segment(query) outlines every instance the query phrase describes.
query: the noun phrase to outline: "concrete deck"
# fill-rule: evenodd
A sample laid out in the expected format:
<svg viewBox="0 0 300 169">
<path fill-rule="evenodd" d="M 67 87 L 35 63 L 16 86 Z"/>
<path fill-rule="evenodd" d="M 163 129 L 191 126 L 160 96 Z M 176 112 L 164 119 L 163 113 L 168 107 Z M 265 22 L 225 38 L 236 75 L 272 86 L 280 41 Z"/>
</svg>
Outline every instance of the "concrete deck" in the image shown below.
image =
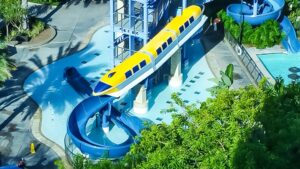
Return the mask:
<svg viewBox="0 0 300 169">
<path fill-rule="evenodd" d="M 109 3 L 97 3 L 93 1 L 68 1 L 67 3 L 52 9 L 37 12 L 39 16 L 45 20 L 57 30 L 57 35 L 50 43 L 36 48 L 18 47 L 15 55 L 11 56 L 12 59 L 15 59 L 18 69 L 12 73 L 13 77 L 9 80 L 5 82 L 4 86 L 0 88 L 0 166 L 11 164 L 15 164 L 22 158 L 26 159 L 27 168 L 34 168 L 38 169 L 47 168 L 47 169 L 56 168 L 53 163 L 55 159 L 64 158 L 64 152 L 62 148 L 50 142 L 44 137 L 40 133 L 39 121 L 41 114 L 39 107 L 35 103 L 23 90 L 23 83 L 27 76 L 37 69 L 42 67 L 73 52 L 77 51 L 85 47 L 93 33 L 98 28 L 103 26 L 109 24 Z M 36 154 L 30 154 L 30 143 L 35 143 L 36 150 Z"/>
<path fill-rule="evenodd" d="M 205 33 L 203 37 L 202 36 L 204 46 L 207 52 L 206 54 L 206 58 L 211 70 L 212 70 L 213 74 L 218 78 L 220 78 L 220 70 L 225 71 L 228 64 L 233 64 L 234 66 L 234 80 L 233 84 L 230 88 L 236 89 L 251 84 L 255 84 L 254 80 L 251 77 L 248 73 L 246 69 L 235 54 L 235 53 L 231 47 L 224 39 L 223 30 L 219 28 L 217 32 L 213 31 L 211 27 Z"/>
<path fill-rule="evenodd" d="M 275 80 L 260 60 L 257 55 L 262 54 L 279 53 L 287 53 L 287 51 L 279 45 L 277 45 L 271 48 L 261 49 L 257 49 L 253 47 L 250 47 L 246 48 L 247 51 L 253 60 L 264 76 L 265 77 L 266 77 L 269 82 L 273 84 L 275 83 Z"/>
<path fill-rule="evenodd" d="M 19 47 L 16 54 L 11 57 L 16 60 L 18 68 L 13 74 L 12 78 L 6 82 L 4 87 L 0 88 L 0 166 L 10 164 L 15 164 L 20 158 L 24 157 L 27 162 L 29 168 L 36 168 L 38 169 L 45 168 L 49 169 L 54 168 L 53 161 L 59 158 L 64 158 L 64 151 L 59 147 L 45 138 L 40 132 L 39 121 L 41 114 L 39 107 L 34 102 L 22 89 L 23 83 L 28 75 L 39 68 L 65 56 L 71 53 L 79 50 L 85 47 L 94 31 L 100 27 L 109 24 L 109 4 L 96 4 L 91 0 L 89 4 L 81 1 L 70 1 L 70 2 L 58 7 L 44 13 L 38 12 L 40 17 L 47 21 L 57 29 L 57 36 L 49 43 L 38 48 L 29 48 Z M 207 54 L 207 60 L 213 73 L 218 77 L 220 70 L 224 70 L 229 63 L 234 63 L 235 72 L 235 79 L 232 88 L 238 88 L 252 83 L 244 69 L 239 63 L 238 59 L 234 55 L 231 48 L 222 40 L 221 32 L 215 32 L 208 30 L 202 38 Z M 36 147 L 36 154 L 30 154 L 29 143 L 35 143 Z"/>
</svg>

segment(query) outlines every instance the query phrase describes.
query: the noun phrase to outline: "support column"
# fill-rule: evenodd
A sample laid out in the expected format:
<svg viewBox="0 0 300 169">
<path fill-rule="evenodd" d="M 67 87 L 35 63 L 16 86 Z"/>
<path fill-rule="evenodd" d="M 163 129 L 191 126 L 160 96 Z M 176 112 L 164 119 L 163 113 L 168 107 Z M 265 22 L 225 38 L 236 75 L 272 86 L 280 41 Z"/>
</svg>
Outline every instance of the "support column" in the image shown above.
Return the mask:
<svg viewBox="0 0 300 169">
<path fill-rule="evenodd" d="M 144 35 L 144 45 L 148 44 L 147 43 L 148 37 L 148 13 L 147 0 L 146 0 L 143 5 L 143 15 L 144 15 L 143 19 L 144 23 L 143 21 Z"/>
<path fill-rule="evenodd" d="M 111 39 L 112 37 L 111 45 L 111 49 L 113 49 L 113 56 L 112 60 L 113 64 L 112 62 L 113 67 L 115 67 L 115 58 L 116 54 L 114 42 L 115 40 L 114 24 L 114 15 L 115 9 L 114 0 L 111 0 L 110 3 L 110 30 L 112 31 L 111 35 L 112 33 Z"/>
<path fill-rule="evenodd" d="M 104 132 L 104 133 L 108 133 L 109 131 L 109 123 L 108 118 L 110 117 L 111 113 L 111 103 L 108 103 L 108 109 L 106 110 L 104 110 L 102 118 L 102 128 Z"/>
<path fill-rule="evenodd" d="M 179 48 L 171 58 L 171 67 L 170 71 L 171 69 L 170 75 L 169 86 L 175 88 L 180 87 L 182 84 L 182 80 L 181 63 L 181 48 Z"/>
<path fill-rule="evenodd" d="M 258 5 L 258 0 L 253 0 L 253 16 L 256 16 L 257 15 Z"/>
<path fill-rule="evenodd" d="M 133 12 L 134 8 L 134 2 L 131 0 L 129 0 L 128 3 L 129 3 L 128 6 L 129 10 L 128 8 L 129 24 L 129 30 L 133 30 L 134 26 L 133 16 L 134 10 Z M 133 38 L 130 34 L 129 36 L 129 55 L 130 57 L 133 53 L 132 50 L 133 52 L 133 48 L 134 40 Z"/>
<path fill-rule="evenodd" d="M 182 0 L 182 9 L 185 9 L 187 6 L 187 0 Z"/>
<path fill-rule="evenodd" d="M 96 128 L 97 128 L 101 125 L 101 121 L 100 114 L 98 111 L 95 115 L 96 119 L 95 117 L 96 124 Z"/>
<path fill-rule="evenodd" d="M 134 101 L 134 108 L 133 106 L 134 113 L 139 114 L 145 114 L 148 110 L 148 104 L 147 95 L 147 91 L 144 85 L 140 85 L 140 89 L 139 87 L 138 92 L 135 100 Z"/>
</svg>

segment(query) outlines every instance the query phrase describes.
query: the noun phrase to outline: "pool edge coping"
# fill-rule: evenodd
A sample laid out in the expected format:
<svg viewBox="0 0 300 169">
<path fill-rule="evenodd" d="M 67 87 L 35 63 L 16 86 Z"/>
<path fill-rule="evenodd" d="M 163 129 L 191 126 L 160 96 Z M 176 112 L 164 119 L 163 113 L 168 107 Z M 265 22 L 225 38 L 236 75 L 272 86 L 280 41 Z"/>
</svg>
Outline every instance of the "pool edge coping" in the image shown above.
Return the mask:
<svg viewBox="0 0 300 169">
<path fill-rule="evenodd" d="M 36 139 L 50 148 L 55 152 L 63 163 L 65 168 L 68 169 L 72 169 L 71 165 L 69 163 L 65 154 L 65 152 L 62 147 L 57 144 L 49 139 L 42 133 L 41 128 L 42 123 L 41 122 L 42 116 L 42 112 L 40 108 L 36 103 L 37 102 L 33 101 L 37 106 L 38 108 L 33 117 L 31 127 L 31 132 L 33 135 L 35 139 Z"/>
<path fill-rule="evenodd" d="M 277 47 L 280 45 L 277 45 L 275 47 L 272 48 L 262 49 L 257 49 L 253 47 L 245 47 L 245 48 L 257 66 L 263 74 L 263 75 L 271 84 L 275 84 L 275 80 L 274 78 L 269 72 L 258 56 L 258 55 L 269 54 L 281 54 L 279 53 L 287 54 L 287 51 L 283 50 L 285 49 L 275 48 Z M 269 50 L 271 49 L 272 51 Z"/>
<path fill-rule="evenodd" d="M 37 109 L 34 114 L 31 120 L 31 132 L 35 139 L 36 139 L 50 148 L 55 152 L 62 161 L 64 163 L 64 167 L 66 167 L 66 169 L 72 169 L 72 168 L 68 160 L 64 150 L 61 146 L 49 139 L 43 134 L 41 130 L 42 120 L 42 111 L 39 105 L 31 97 L 24 89 L 24 83 L 27 78 L 33 73 L 38 70 L 59 60 L 63 58 L 71 56 L 73 53 L 78 52 L 83 50 L 87 47 L 93 36 L 97 31 L 98 30 L 104 27 L 110 25 L 105 23 L 103 24 L 98 24 L 103 22 L 98 22 L 95 26 L 90 28 L 90 29 L 86 35 L 82 40 L 82 42 L 78 48 L 78 49 L 68 53 L 62 57 L 57 59 L 53 60 L 53 62 L 42 65 L 34 69 L 26 75 L 22 82 L 22 89 L 26 94 L 27 96 L 31 98 L 33 103 L 37 106 Z"/>
</svg>

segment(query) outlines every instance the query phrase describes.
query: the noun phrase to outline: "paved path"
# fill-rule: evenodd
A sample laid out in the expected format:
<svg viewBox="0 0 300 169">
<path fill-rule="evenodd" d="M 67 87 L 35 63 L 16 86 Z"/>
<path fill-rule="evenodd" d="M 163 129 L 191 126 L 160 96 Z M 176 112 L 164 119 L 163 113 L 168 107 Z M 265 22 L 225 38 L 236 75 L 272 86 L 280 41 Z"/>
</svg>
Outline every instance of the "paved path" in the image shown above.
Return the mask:
<svg viewBox="0 0 300 169">
<path fill-rule="evenodd" d="M 205 33 L 203 37 L 202 36 L 204 46 L 207 51 L 207 61 L 213 73 L 216 77 L 220 78 L 220 70 L 225 71 L 226 68 L 228 64 L 233 64 L 234 66 L 234 82 L 232 86 L 232 88 L 238 88 L 243 87 L 250 84 L 254 84 L 252 79 L 242 64 L 238 59 L 233 50 L 230 46 L 223 38 L 223 31 L 219 29 L 219 31 L 215 32 L 211 29 L 208 29 Z"/>
<path fill-rule="evenodd" d="M 80 50 L 85 46 L 92 34 L 96 29 L 109 23 L 109 3 L 97 3 L 93 1 L 70 1 L 68 3 L 58 7 L 44 14 L 38 15 L 44 18 L 51 25 L 57 27 L 57 35 L 50 43 L 39 48 L 27 49 L 29 48 L 18 48 L 17 53 L 10 58 L 16 59 L 18 69 L 13 72 L 13 77 L 5 83 L 4 87 L 0 88 L 0 166 L 11 164 L 15 164 L 20 158 L 25 157 L 29 168 L 41 169 L 46 168 L 48 169 L 55 168 L 52 162 L 60 157 L 54 151 L 44 144 L 39 142 L 33 137 L 32 132 L 33 121 L 33 117 L 40 116 L 40 110 L 31 98 L 23 91 L 22 87 L 23 83 L 27 76 L 35 70 L 54 61 L 64 56 L 69 53 Z M 35 143 L 36 149 L 36 154 L 31 155 L 29 146 L 31 142 Z M 59 154 L 63 155 L 61 150 Z"/>
</svg>

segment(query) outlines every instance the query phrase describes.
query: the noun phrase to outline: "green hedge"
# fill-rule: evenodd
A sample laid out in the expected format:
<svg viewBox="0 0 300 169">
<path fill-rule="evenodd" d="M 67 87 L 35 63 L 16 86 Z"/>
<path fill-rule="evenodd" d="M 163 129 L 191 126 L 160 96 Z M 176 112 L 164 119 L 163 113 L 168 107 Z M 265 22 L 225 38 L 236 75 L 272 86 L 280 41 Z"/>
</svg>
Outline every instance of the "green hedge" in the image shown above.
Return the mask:
<svg viewBox="0 0 300 169">
<path fill-rule="evenodd" d="M 284 36 L 280 29 L 280 26 L 278 22 L 274 20 L 269 20 L 259 26 L 255 27 L 251 26 L 250 24 L 245 22 L 241 25 L 236 23 L 232 17 L 228 16 L 224 10 L 222 10 L 217 14 L 221 19 L 224 24 L 224 28 L 232 34 L 235 39 L 239 40 L 240 38 L 242 39 L 242 43 L 250 46 L 254 46 L 257 48 L 262 49 L 267 47 L 271 47 L 280 43 Z M 241 31 L 242 32 L 242 36 L 240 36 Z"/>
<path fill-rule="evenodd" d="M 64 0 L 30 0 L 30 2 L 32 2 L 42 4 L 57 5 L 63 1 Z"/>
</svg>

